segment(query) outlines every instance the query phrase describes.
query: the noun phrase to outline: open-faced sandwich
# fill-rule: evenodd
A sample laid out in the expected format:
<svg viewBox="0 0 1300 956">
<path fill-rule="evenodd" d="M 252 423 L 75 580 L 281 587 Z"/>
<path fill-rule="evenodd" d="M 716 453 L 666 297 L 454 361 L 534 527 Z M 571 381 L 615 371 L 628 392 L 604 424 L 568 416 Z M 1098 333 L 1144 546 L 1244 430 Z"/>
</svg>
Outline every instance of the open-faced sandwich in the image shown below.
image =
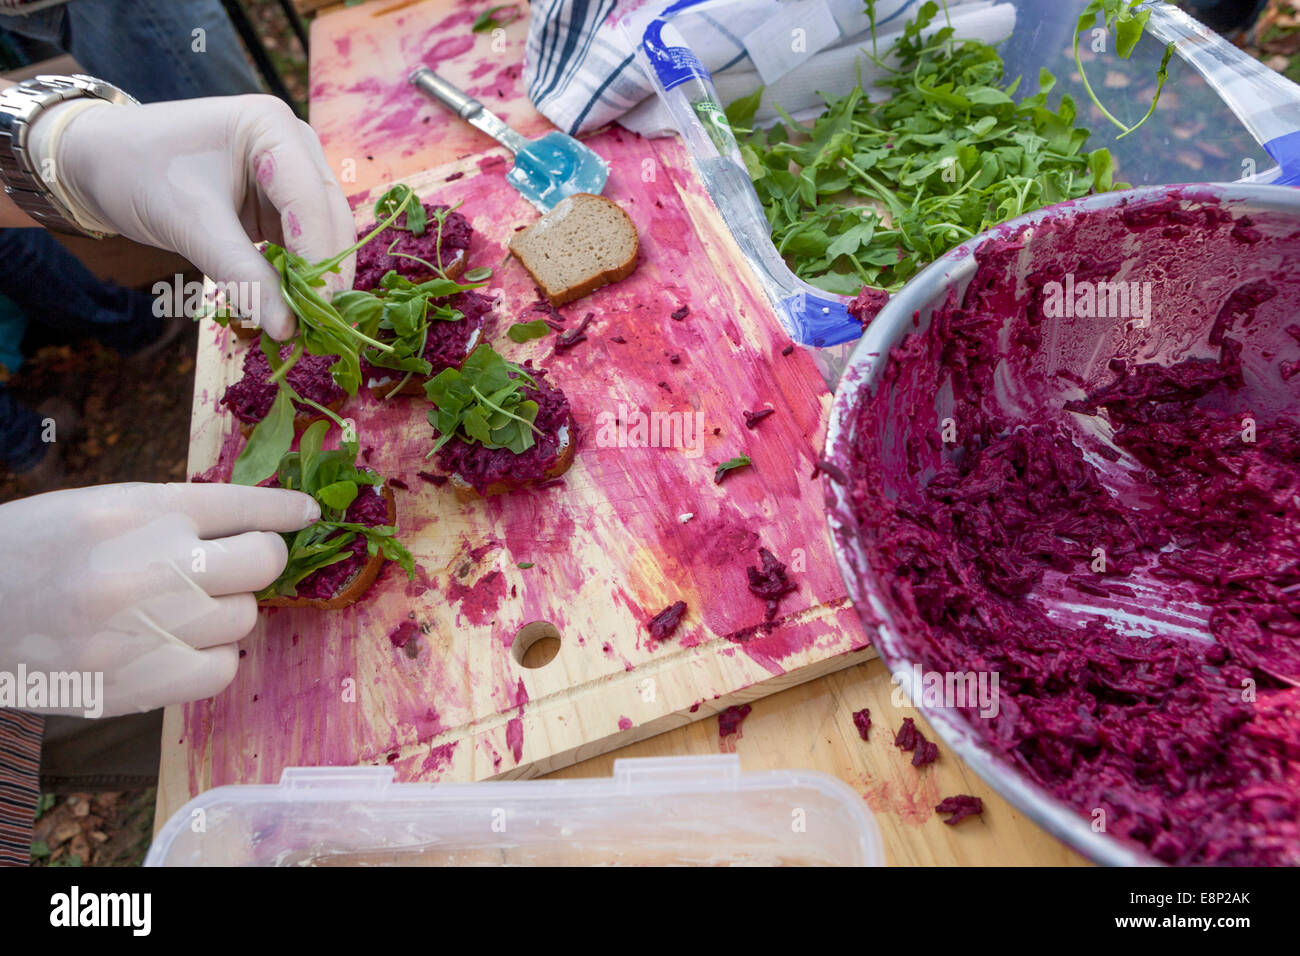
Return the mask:
<svg viewBox="0 0 1300 956">
<path fill-rule="evenodd" d="M 330 423 L 316 422 L 303 433 L 298 450 L 286 453 L 280 460 L 275 479 L 283 487 L 312 494 L 321 506 L 322 519 L 297 533 L 283 535 L 288 547 L 288 563 L 278 579 L 256 596 L 262 606 L 339 609 L 357 602 L 375 582 L 386 560 L 395 560 L 412 576 L 414 559 L 396 537 L 397 513 L 393 492 L 374 471 L 356 468 L 357 442 L 343 442 L 337 450 L 324 450 L 321 445 Z"/>
<path fill-rule="evenodd" d="M 483 338 L 485 322 L 493 307 L 493 301 L 473 289 L 448 280 L 428 280 L 417 285 L 391 272 L 383 281 L 390 287 L 388 294 L 382 296 L 378 320 L 360 323 L 359 327 L 391 347 L 388 353 L 370 347 L 363 350 L 362 369 L 363 381 L 373 397 L 386 398 L 396 395 L 421 395 L 428 379 L 448 368 L 458 368 Z M 439 286 L 433 291 L 450 293 L 436 296 L 429 294 L 429 286 Z"/>
<path fill-rule="evenodd" d="M 428 416 L 436 437 L 430 455 L 462 500 L 501 494 L 561 476 L 571 465 L 578 445 L 579 431 L 564 393 L 546 381 L 546 371 L 510 363 L 488 345 L 479 345 L 459 369 L 447 368 L 426 383 L 425 393 L 434 406 Z"/>
<path fill-rule="evenodd" d="M 369 243 L 358 250 L 354 290 L 379 291 L 381 280 L 391 271 L 415 283 L 435 277 L 456 279 L 465 271 L 473 230 L 467 218 L 452 207 L 429 204 L 410 204 L 407 211 L 399 213 L 391 224 L 392 232 L 376 242 Z M 376 205 L 376 215 L 383 218 L 396 209 L 407 187 L 401 186 L 385 194 Z M 363 235 L 369 234 L 377 225 L 371 224 L 361 231 Z"/>
<path fill-rule="evenodd" d="M 220 401 L 238 419 L 242 433 L 248 437 L 255 426 L 264 419 L 270 411 L 279 390 L 277 383 L 271 380 L 272 370 L 267 356 L 260 347 L 252 346 L 244 354 L 242 378 L 228 386 Z M 336 412 L 345 398 L 345 392 L 336 383 L 331 373 L 333 356 L 316 356 L 303 353 L 286 374 L 285 379 L 299 397 L 304 397 Z M 294 430 L 299 433 L 312 423 L 326 416 L 301 401 L 294 401 Z M 280 360 L 288 359 L 291 349 L 287 344 L 279 349 Z"/>
</svg>

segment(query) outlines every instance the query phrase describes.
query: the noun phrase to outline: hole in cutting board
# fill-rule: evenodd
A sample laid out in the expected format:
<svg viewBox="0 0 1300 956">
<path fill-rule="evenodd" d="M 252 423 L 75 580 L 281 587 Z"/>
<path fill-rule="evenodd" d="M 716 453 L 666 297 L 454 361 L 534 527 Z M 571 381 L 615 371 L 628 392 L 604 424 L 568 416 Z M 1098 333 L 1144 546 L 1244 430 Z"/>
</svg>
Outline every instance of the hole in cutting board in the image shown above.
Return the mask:
<svg viewBox="0 0 1300 956">
<path fill-rule="evenodd" d="M 517 631 L 512 646 L 512 652 L 516 661 L 524 667 L 531 669 L 539 668 L 551 662 L 559 652 L 561 645 L 561 634 L 554 625 L 546 621 L 534 621 L 523 626 Z"/>
</svg>

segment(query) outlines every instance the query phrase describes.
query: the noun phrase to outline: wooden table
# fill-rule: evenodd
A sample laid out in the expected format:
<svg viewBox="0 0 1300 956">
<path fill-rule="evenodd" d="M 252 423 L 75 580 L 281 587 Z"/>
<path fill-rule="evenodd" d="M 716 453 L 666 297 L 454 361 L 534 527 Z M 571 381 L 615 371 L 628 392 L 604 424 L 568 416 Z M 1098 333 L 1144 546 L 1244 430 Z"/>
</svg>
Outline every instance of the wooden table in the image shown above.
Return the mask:
<svg viewBox="0 0 1300 956">
<path fill-rule="evenodd" d="M 881 661 L 873 660 L 757 700 L 737 735 L 720 738 L 716 719 L 703 720 L 584 761 L 549 775 L 556 778 L 609 776 L 616 758 L 737 752 L 745 770 L 809 768 L 836 776 L 857 790 L 876 815 L 890 864 L 1085 865 L 1082 859 L 1002 800 L 940 742 L 941 757 L 928 768 L 913 769 L 908 756 L 893 746 L 893 735 L 904 717 L 913 717 L 934 738 L 920 714 L 902 701 Z M 319 110 L 313 103 L 312 123 L 322 135 L 326 153 L 350 193 L 454 159 L 467 152 L 465 138 L 443 137 L 416 150 L 398 135 L 390 145 L 373 135 L 373 117 L 368 127 L 335 96 Z M 336 8 L 323 14 L 313 24 L 312 89 L 330 81 L 330 57 L 361 16 L 374 24 L 393 14 L 414 7 L 412 0 L 373 0 L 360 8 Z M 985 815 L 948 828 L 932 808 L 945 796 L 970 793 L 984 799 Z M 534 135 L 548 124 L 533 111 L 515 84 L 515 95 L 490 103 L 519 128 Z M 189 797 L 184 782 L 173 777 L 160 781 L 158 826 Z M 478 14 L 495 0 L 424 0 L 420 4 L 436 11 Z M 164 765 L 179 766 L 179 716 L 173 707 L 164 730 Z M 499 65 L 521 60 L 526 26 L 522 20 L 508 28 Z M 868 742 L 860 740 L 851 715 L 865 707 L 874 725 Z"/>
</svg>

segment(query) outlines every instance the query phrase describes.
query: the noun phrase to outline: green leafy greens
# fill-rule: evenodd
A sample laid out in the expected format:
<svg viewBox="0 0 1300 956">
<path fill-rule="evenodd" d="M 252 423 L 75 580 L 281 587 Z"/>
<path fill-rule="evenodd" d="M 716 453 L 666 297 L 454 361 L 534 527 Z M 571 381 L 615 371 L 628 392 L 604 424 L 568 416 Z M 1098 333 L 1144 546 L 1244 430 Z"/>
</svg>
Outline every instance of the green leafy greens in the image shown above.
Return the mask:
<svg viewBox="0 0 1300 956">
<path fill-rule="evenodd" d="M 537 387 L 537 382 L 521 367 L 507 361 L 488 345 L 479 345 L 459 369 L 447 368 L 425 384 L 426 397 L 436 406 L 428 414 L 429 421 L 440 433 L 429 453 L 430 457 L 454 437 L 469 443 L 478 442 L 488 448 L 507 448 L 516 454 L 521 454 L 533 446 L 538 404 L 525 398 L 522 391 L 525 386 Z"/>
<path fill-rule="evenodd" d="M 1076 107 L 1068 95 L 1053 112 L 1046 100 L 1056 81 L 1049 71 L 1041 70 L 1037 94 L 1015 101 L 1018 81 L 1003 85 L 1003 61 L 992 47 L 980 41 L 956 39 L 950 24 L 924 36 L 940 9 L 929 1 L 906 26 L 892 49 L 893 66 L 874 58 L 889 73 L 879 84 L 893 92 L 888 100 L 872 104 L 859 86 L 843 97 L 828 99 L 828 109 L 809 127 L 801 126 L 777 107 L 785 122 L 764 130 L 749 130 L 763 91 L 732 103 L 727 117 L 740 136 L 740 151 L 772 229 L 772 239 L 797 276 L 830 293 L 855 294 L 864 284 L 895 291 L 923 266 L 977 233 L 1043 205 L 1128 185 L 1114 182 L 1114 165 L 1108 150 L 1083 151 L 1089 132 L 1075 125 Z"/>
<path fill-rule="evenodd" d="M 734 470 L 751 466 L 753 461 L 746 455 L 743 454 L 723 462 L 716 467 L 715 476 L 715 483 L 720 484 L 728 473 Z"/>
<path fill-rule="evenodd" d="M 373 472 L 355 467 L 360 444 L 355 440 L 342 442 L 339 449 L 327 450 L 321 447 L 330 423 L 319 420 L 304 431 L 297 451 L 286 452 L 276 465 L 275 472 L 282 487 L 311 494 L 321 505 L 322 519 L 295 533 L 283 534 L 290 554 L 285 569 L 275 581 L 256 596 L 260 600 L 278 596 L 295 596 L 298 584 L 313 572 L 351 557 L 349 547 L 359 533 L 366 538 L 368 555 L 382 554 L 385 559 L 395 561 L 413 578 L 414 558 L 396 537 L 396 528 L 390 525 L 368 526 L 345 520 L 347 510 L 364 485 L 382 486 L 383 479 Z"/>
<path fill-rule="evenodd" d="M 1123 59 L 1128 59 L 1132 54 L 1151 14 L 1149 9 L 1135 10 L 1143 0 L 1092 0 L 1081 14 L 1077 22 L 1073 43 L 1074 58 L 1081 81 L 1089 97 L 1107 119 L 1122 131 L 1117 138 L 1123 138 L 1142 126 L 1155 111 L 1168 74 L 1168 65 L 1175 50 L 1173 42 L 1166 46 L 1157 74 L 1157 85 L 1149 108 L 1140 120 L 1130 127 L 1115 117 L 1098 99 L 1086 75 L 1079 48 L 1082 35 L 1095 25 L 1097 14 L 1101 14 L 1106 28 L 1116 34 L 1116 54 Z"/>
<path fill-rule="evenodd" d="M 509 4 L 494 5 L 479 15 L 471 26 L 471 32 L 476 33 L 486 32 L 495 28 L 506 26 L 516 21 L 520 15 L 517 7 Z M 511 10 L 513 15 L 498 20 L 495 15 L 504 10 Z"/>
</svg>

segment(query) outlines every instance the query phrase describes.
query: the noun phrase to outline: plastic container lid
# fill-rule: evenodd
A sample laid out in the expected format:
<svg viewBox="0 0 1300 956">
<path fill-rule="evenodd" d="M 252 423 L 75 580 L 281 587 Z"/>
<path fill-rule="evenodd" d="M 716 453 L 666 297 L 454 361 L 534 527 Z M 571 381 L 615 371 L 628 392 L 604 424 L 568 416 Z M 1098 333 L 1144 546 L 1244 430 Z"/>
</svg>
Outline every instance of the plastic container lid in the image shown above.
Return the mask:
<svg viewBox="0 0 1300 956">
<path fill-rule="evenodd" d="M 616 760 L 612 779 L 449 784 L 395 783 L 393 767 L 286 768 L 278 785 L 227 785 L 203 793 L 176 812 L 159 833 L 145 861 L 146 866 L 227 865 L 884 865 L 882 842 L 875 820 L 853 789 L 829 775 L 807 770 L 742 773 L 736 755 Z"/>
</svg>

